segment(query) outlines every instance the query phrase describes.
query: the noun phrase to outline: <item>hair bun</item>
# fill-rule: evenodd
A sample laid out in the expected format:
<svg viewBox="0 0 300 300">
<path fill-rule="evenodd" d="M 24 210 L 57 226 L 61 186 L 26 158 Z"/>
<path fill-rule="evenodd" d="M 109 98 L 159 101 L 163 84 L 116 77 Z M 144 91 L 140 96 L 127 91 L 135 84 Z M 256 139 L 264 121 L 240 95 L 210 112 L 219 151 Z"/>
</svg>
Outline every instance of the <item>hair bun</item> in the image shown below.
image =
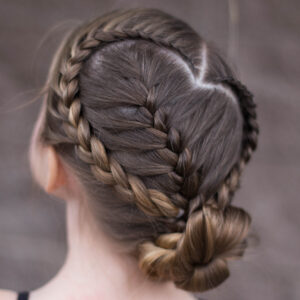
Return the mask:
<svg viewBox="0 0 300 300">
<path fill-rule="evenodd" d="M 222 210 L 216 206 L 204 204 L 202 209 L 192 213 L 187 220 L 185 232 L 179 233 L 164 234 L 158 237 L 155 243 L 148 242 L 141 245 L 140 267 L 153 279 L 162 280 L 173 280 L 177 287 L 186 290 L 194 292 L 201 292 L 215 287 L 222 283 L 229 275 L 229 271 L 227 261 L 242 256 L 246 247 L 245 239 L 251 222 L 249 214 L 242 209 L 231 205 Z"/>
</svg>

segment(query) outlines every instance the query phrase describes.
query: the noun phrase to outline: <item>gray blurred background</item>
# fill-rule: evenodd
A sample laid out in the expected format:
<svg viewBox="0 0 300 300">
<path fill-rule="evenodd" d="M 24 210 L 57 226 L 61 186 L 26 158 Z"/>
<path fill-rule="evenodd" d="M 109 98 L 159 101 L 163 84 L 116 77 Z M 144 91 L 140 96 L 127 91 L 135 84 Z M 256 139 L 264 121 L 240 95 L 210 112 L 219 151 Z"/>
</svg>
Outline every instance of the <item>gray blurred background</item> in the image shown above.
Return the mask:
<svg viewBox="0 0 300 300">
<path fill-rule="evenodd" d="M 231 263 L 231 277 L 217 289 L 203 294 L 204 299 L 241 300 L 263 299 L 267 300 L 300 299 L 300 244 L 299 240 L 300 222 L 299 182 L 300 152 L 300 101 L 299 97 L 300 61 L 300 1 L 260 0 L 242 1 L 180 0 L 156 1 L 109 1 L 105 0 L 65 1 L 29 0 L 25 1 L 1 0 L 0 5 L 0 144 L 0 288 L 15 289 L 35 289 L 52 278 L 62 264 L 66 252 L 63 203 L 46 195 L 32 183 L 27 157 L 29 139 L 40 105 L 40 100 L 23 107 L 34 96 L 36 91 L 44 82 L 51 58 L 64 33 L 78 22 L 115 8 L 143 6 L 160 8 L 190 23 L 204 38 L 214 41 L 244 82 L 254 94 L 258 107 L 258 118 L 261 128 L 258 148 L 244 173 L 241 188 L 236 194 L 235 203 L 247 209 L 253 218 L 253 230 L 261 237 L 259 246 L 249 249 L 243 260 Z"/>
</svg>

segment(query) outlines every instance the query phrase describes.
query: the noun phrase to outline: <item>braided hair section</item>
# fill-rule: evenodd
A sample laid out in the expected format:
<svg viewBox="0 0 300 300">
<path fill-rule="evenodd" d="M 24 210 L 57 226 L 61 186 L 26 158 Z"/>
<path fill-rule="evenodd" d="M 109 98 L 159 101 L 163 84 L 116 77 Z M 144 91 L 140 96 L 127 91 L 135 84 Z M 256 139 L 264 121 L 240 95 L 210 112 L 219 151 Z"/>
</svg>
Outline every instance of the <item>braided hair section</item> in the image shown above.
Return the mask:
<svg viewBox="0 0 300 300">
<path fill-rule="evenodd" d="M 257 113 L 256 111 L 257 105 L 254 101 L 254 96 L 241 81 L 231 76 L 225 77 L 218 77 L 214 79 L 215 83 L 220 83 L 228 87 L 232 90 L 239 100 L 239 105 L 244 119 L 243 132 L 242 149 L 241 156 L 240 160 L 236 163 L 220 188 L 218 192 L 218 201 L 219 205 L 223 208 L 230 203 L 233 197 L 235 192 L 239 186 L 239 180 L 244 169 L 246 165 L 250 160 L 253 153 L 256 150 L 258 141 L 259 129 L 257 118 Z"/>
</svg>

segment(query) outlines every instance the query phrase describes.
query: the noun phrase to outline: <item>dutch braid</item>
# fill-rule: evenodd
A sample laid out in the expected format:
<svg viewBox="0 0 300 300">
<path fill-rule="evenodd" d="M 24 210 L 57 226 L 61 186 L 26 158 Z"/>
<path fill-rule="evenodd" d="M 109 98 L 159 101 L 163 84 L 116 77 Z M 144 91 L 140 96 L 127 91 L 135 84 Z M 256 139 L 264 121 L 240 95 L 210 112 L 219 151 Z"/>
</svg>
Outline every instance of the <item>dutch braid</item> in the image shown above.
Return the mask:
<svg viewBox="0 0 300 300">
<path fill-rule="evenodd" d="M 237 95 L 243 116 L 244 120 L 243 133 L 242 149 L 241 156 L 240 160 L 236 163 L 220 188 L 218 192 L 218 202 L 220 207 L 223 208 L 230 203 L 234 195 L 234 193 L 239 186 L 239 180 L 242 173 L 244 169 L 246 164 L 250 161 L 252 153 L 254 152 L 257 147 L 259 128 L 257 121 L 256 104 L 253 99 L 253 94 L 238 80 L 230 76 L 226 77 L 218 77 L 214 79 L 214 82 L 224 84 L 229 86 L 234 92 Z"/>
</svg>

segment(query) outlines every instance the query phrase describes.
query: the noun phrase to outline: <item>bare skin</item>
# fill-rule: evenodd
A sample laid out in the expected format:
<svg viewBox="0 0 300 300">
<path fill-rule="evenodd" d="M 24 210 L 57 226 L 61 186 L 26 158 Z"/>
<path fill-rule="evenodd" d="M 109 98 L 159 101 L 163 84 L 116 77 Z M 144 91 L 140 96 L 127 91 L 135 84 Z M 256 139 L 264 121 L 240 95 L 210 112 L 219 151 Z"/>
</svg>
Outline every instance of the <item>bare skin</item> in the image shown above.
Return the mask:
<svg viewBox="0 0 300 300">
<path fill-rule="evenodd" d="M 35 180 L 46 193 L 54 195 L 64 201 L 66 206 L 66 216 L 68 252 L 64 264 L 55 276 L 45 285 L 35 290 L 30 292 L 30 300 L 100 300 L 113 300 L 118 299 L 129 300 L 164 300 L 168 299 L 177 300 L 190 300 L 195 299 L 190 293 L 177 289 L 172 282 L 156 283 L 147 279 L 139 269 L 136 260 L 123 253 L 121 247 L 93 223 L 92 219 L 83 209 L 80 205 L 84 198 L 84 193 L 79 183 L 51 146 L 43 147 L 36 142 L 43 116 L 44 106 L 43 106 L 32 135 L 29 151 L 29 156 L 32 173 Z M 7 290 L 0 290 L 0 300 L 16 300 L 16 292 Z M 83 222 L 79 224 L 79 213 L 84 215 Z"/>
</svg>

